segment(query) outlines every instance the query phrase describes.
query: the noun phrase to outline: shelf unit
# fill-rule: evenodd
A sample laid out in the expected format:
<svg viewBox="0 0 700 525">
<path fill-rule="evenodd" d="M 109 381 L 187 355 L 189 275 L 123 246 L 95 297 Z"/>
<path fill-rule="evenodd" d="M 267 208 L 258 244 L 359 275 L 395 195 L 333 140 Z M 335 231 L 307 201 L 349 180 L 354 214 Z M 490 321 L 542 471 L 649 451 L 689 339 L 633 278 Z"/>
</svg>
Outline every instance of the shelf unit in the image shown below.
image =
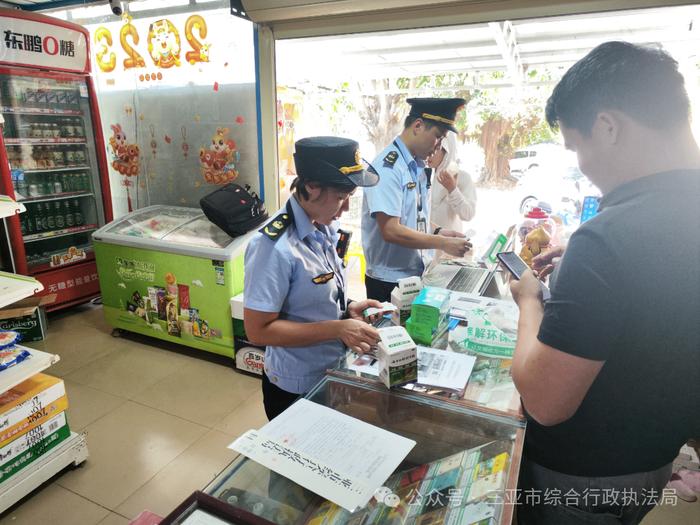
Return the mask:
<svg viewBox="0 0 700 525">
<path fill-rule="evenodd" d="M 78 466 L 88 458 L 88 451 L 85 433 L 78 434 L 72 431 L 70 437 L 46 454 L 0 485 L 0 514 L 58 473 L 70 465 Z"/>
<path fill-rule="evenodd" d="M 76 144 L 86 144 L 87 142 L 86 138 L 83 137 L 79 138 L 9 138 L 5 139 L 5 145 L 12 146 L 30 145 L 63 144 L 69 145 Z"/>
<path fill-rule="evenodd" d="M 87 459 L 88 453 L 85 435 L 72 432 L 70 436 L 55 448 L 46 453 L 5 481 L 0 484 L 0 514 L 69 465 L 78 465 Z M 60 356 L 17 345 L 22 349 L 27 350 L 32 356 L 13 366 L 0 372 L 0 393 L 3 393 L 48 368 L 60 360 Z M 6 306 L 43 290 L 43 284 L 31 277 L 0 272 L 0 307 Z M 24 210 L 20 203 L 14 203 L 22 208 L 12 206 L 8 201 L 15 202 L 0 194 L 0 218 L 4 218 Z"/>
<path fill-rule="evenodd" d="M 51 201 L 60 200 L 68 198 L 76 198 L 94 196 L 93 192 L 85 192 L 80 191 L 76 192 L 65 192 L 57 194 L 51 194 L 51 196 L 47 196 L 29 197 L 24 199 L 23 202 L 32 203 L 38 203 Z"/>
<path fill-rule="evenodd" d="M 60 172 L 91 169 L 91 167 L 86 165 L 77 165 L 75 166 L 68 166 L 52 168 L 28 169 L 22 171 L 26 174 L 47 173 Z"/>
<path fill-rule="evenodd" d="M 96 230 L 99 225 L 93 224 L 83 226 L 68 228 L 46 232 L 42 232 L 25 236 L 24 237 L 24 242 L 27 243 L 52 238 L 56 238 L 68 235 Z"/>
<path fill-rule="evenodd" d="M 7 106 L 0 106 L 0 112 L 4 113 L 36 115 L 54 115 L 77 116 L 81 116 L 84 114 L 82 110 L 62 109 L 40 108 Z"/>
</svg>

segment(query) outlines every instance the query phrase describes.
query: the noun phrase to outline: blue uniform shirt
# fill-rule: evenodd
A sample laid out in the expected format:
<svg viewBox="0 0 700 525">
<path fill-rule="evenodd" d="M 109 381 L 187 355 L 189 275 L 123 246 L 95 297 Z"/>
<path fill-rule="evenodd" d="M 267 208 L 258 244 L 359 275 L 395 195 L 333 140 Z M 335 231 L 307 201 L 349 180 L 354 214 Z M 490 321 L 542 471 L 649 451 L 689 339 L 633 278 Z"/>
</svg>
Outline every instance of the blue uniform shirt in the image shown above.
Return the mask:
<svg viewBox="0 0 700 525">
<path fill-rule="evenodd" d="M 345 271 L 335 249 L 337 234 L 335 228 L 324 226 L 316 227 L 294 197 L 290 197 L 289 201 L 295 221 L 274 240 L 258 232 L 251 240 L 245 254 L 244 306 L 253 310 L 270 313 L 279 312 L 279 318 L 300 323 L 340 319 L 342 315 L 339 298 L 344 301 Z M 265 372 L 272 382 L 281 389 L 294 393 L 305 393 L 320 380 L 327 369 L 334 367 L 345 351 L 344 345 L 339 339 L 308 346 L 299 347 L 267 346 L 265 357 Z"/>
<path fill-rule="evenodd" d="M 362 224 L 362 241 L 367 267 L 367 276 L 386 282 L 395 282 L 401 278 L 422 275 L 424 268 L 421 251 L 385 242 L 375 218 L 376 212 L 382 212 L 389 216 L 398 217 L 401 224 L 413 229 L 418 229 L 418 221 L 420 217 L 427 219 L 429 215 L 429 203 L 427 181 L 424 169 L 424 162 L 413 157 L 401 139 L 397 137 L 394 142 L 381 151 L 372 164 L 379 175 L 379 182 L 376 186 L 364 188 L 363 195 Z M 392 164 L 385 159 L 390 152 L 396 152 L 396 161 Z M 422 208 L 419 212 L 418 202 L 422 202 Z"/>
</svg>

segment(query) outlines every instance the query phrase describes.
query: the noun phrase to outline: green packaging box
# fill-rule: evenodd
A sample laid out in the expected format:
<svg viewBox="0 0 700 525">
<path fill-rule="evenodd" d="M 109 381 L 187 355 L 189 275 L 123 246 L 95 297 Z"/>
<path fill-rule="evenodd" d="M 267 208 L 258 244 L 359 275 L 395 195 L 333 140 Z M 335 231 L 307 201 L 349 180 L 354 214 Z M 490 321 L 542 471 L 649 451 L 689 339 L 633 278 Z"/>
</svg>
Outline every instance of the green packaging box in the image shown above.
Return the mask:
<svg viewBox="0 0 700 525">
<path fill-rule="evenodd" d="M 0 309 L 0 330 L 11 330 L 16 331 L 21 334 L 21 340 L 23 343 L 43 340 L 46 336 L 47 326 L 47 321 L 44 306 L 53 303 L 56 298 L 56 293 L 39 297 L 32 297 L 19 301 Z"/>
<path fill-rule="evenodd" d="M 414 300 L 411 309 L 411 316 L 406 322 L 406 328 L 414 341 L 426 345 L 431 346 L 435 337 L 440 334 L 446 325 L 449 308 L 449 302 L 450 296 L 449 291 L 441 288 L 429 287 L 424 287 Z"/>
</svg>

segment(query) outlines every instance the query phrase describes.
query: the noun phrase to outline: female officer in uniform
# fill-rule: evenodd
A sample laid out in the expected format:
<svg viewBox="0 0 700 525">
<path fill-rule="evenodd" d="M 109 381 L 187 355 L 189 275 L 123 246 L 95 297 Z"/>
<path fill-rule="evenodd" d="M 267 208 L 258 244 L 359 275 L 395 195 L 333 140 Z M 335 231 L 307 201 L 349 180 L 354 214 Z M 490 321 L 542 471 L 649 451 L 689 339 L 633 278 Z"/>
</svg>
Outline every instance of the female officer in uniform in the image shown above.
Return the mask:
<svg viewBox="0 0 700 525">
<path fill-rule="evenodd" d="M 357 141 L 333 137 L 311 137 L 296 142 L 294 155 L 297 177 L 292 186 L 293 193 L 279 215 L 266 224 L 250 242 L 245 255 L 244 316 L 246 333 L 252 342 L 266 346 L 265 365 L 262 386 L 266 414 L 270 420 L 283 411 L 321 379 L 326 370 L 335 366 L 347 347 L 360 352 L 366 351 L 380 339 L 377 330 L 363 320 L 362 311 L 370 306 L 382 307 L 377 301 L 346 301 L 346 284 L 344 267 L 336 252 L 337 233 L 332 224 L 349 206 L 349 198 L 358 186 L 372 186 L 378 182 L 378 176 L 362 168 Z"/>
</svg>

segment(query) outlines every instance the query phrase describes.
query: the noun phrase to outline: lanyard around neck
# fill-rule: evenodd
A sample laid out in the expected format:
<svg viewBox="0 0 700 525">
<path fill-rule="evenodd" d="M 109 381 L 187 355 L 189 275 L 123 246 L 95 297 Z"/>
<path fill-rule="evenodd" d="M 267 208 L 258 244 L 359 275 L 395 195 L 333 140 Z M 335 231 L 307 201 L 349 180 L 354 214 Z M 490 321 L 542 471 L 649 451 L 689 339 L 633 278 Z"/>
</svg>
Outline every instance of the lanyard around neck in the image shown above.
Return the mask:
<svg viewBox="0 0 700 525">
<path fill-rule="evenodd" d="M 420 180 L 420 175 L 419 172 L 416 176 L 416 180 L 414 181 L 418 187 L 418 193 L 419 193 L 417 201 L 417 217 L 421 214 L 423 209 L 422 192 L 422 188 Z M 406 164 L 407 168 L 410 163 L 406 158 L 400 146 L 395 139 L 392 144 L 397 148 L 399 153 Z M 416 163 L 415 159 L 411 159 Z M 410 167 L 408 172 L 411 172 Z"/>
</svg>

